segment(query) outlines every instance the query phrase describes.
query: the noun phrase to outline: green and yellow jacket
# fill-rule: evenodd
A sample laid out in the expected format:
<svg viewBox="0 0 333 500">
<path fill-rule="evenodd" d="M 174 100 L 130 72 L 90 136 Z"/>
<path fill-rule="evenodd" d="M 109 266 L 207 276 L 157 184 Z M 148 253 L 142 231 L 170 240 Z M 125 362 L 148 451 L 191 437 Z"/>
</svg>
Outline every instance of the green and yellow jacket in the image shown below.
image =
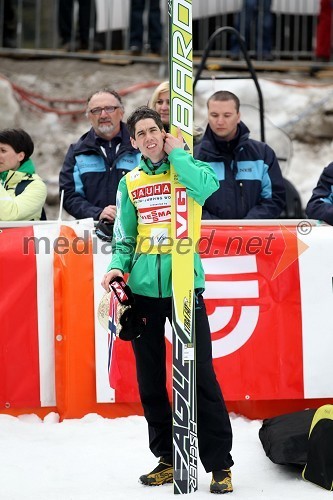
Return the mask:
<svg viewBox="0 0 333 500">
<path fill-rule="evenodd" d="M 46 199 L 47 191 L 46 186 L 42 180 L 35 172 L 35 168 L 31 158 L 25 162 L 16 170 L 11 170 L 0 173 L 0 221 L 7 221 L 32 220 L 40 220 L 42 209 Z M 24 188 L 19 190 L 21 184 Z"/>
<path fill-rule="evenodd" d="M 201 208 L 208 196 L 218 189 L 218 180 L 212 168 L 206 163 L 195 159 L 182 149 L 175 148 L 162 163 L 157 166 L 152 164 L 150 160 L 142 157 L 139 166 L 128 173 L 120 180 L 117 195 L 117 216 L 115 221 L 112 259 L 108 269 L 119 269 L 124 273 L 130 273 L 128 283 L 134 293 L 151 297 L 168 297 L 172 296 L 171 271 L 171 206 L 170 161 L 173 165 L 177 173 L 179 181 L 186 189 L 188 196 L 192 197 L 198 204 L 195 209 L 195 243 L 200 239 Z M 204 273 L 200 257 L 196 252 L 194 258 L 194 287 L 204 289 Z"/>
</svg>

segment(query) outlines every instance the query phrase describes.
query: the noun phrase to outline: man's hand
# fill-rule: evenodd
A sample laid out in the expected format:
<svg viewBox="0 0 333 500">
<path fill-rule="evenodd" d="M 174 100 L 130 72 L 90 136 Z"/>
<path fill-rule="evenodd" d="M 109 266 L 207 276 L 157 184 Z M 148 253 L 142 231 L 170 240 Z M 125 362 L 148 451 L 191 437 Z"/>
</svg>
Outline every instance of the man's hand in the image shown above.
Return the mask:
<svg viewBox="0 0 333 500">
<path fill-rule="evenodd" d="M 169 133 L 166 133 L 164 145 L 164 151 L 169 155 L 172 150 L 176 148 L 179 148 L 184 149 L 184 141 L 181 132 L 180 128 L 177 128 L 177 137 L 175 137 Z"/>
<path fill-rule="evenodd" d="M 102 287 L 108 292 L 110 291 L 109 283 L 117 276 L 124 277 L 122 271 L 121 271 L 118 269 L 113 269 L 104 275 L 104 276 L 101 283 Z"/>
<path fill-rule="evenodd" d="M 114 220 L 116 216 L 116 206 L 112 205 L 108 205 L 110 206 L 105 207 L 101 213 L 99 217 L 99 220 L 104 219 L 111 221 L 115 221 Z"/>
</svg>

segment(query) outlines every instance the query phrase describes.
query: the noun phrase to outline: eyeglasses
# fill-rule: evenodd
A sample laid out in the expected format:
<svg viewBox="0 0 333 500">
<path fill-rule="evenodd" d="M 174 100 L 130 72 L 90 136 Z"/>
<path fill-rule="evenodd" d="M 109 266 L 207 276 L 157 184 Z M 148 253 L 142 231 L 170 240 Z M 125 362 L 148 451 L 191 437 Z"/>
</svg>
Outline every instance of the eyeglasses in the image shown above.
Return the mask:
<svg viewBox="0 0 333 500">
<path fill-rule="evenodd" d="M 117 109 L 121 107 L 119 106 L 106 106 L 104 107 L 97 107 L 90 110 L 88 111 L 92 114 L 95 115 L 99 115 L 104 111 L 107 113 L 112 113 Z"/>
</svg>

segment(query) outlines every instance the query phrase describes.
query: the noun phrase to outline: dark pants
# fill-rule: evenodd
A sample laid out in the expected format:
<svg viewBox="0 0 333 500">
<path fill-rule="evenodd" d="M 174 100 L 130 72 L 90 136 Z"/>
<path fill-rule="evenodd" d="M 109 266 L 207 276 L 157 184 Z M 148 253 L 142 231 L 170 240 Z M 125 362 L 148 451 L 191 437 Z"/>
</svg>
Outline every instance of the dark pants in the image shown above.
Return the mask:
<svg viewBox="0 0 333 500">
<path fill-rule="evenodd" d="M 256 34 L 256 45 L 255 49 L 259 58 L 263 55 L 267 55 L 271 53 L 272 43 L 273 15 L 271 11 L 271 0 L 244 0 L 244 4 L 242 12 L 235 17 L 235 28 L 244 36 L 248 50 L 251 48 L 251 36 L 254 30 Z M 232 41 L 231 52 L 235 53 L 239 52 L 239 45 L 237 40 L 233 38 Z"/>
<path fill-rule="evenodd" d="M 166 348 L 164 334 L 166 317 L 171 321 L 171 298 L 159 299 L 135 295 L 136 301 L 141 316 L 146 319 L 146 333 L 132 342 L 136 360 L 137 376 L 141 400 L 148 425 L 149 435 L 149 445 L 152 452 L 156 457 L 172 457 L 172 411 L 166 388 Z M 230 453 L 232 444 L 232 432 L 229 417 L 219 385 L 216 378 L 212 362 L 212 352 L 210 330 L 203 298 L 200 294 L 197 300 L 195 314 L 197 368 L 197 407 L 199 455 L 206 472 L 228 468 L 233 464 Z"/>
<path fill-rule="evenodd" d="M 161 48 L 162 30 L 161 23 L 160 0 L 149 0 L 148 21 L 148 39 L 152 52 L 160 53 Z M 145 0 L 131 0 L 130 21 L 130 46 L 135 46 L 142 50 L 143 44 L 143 35 L 144 31 L 143 22 L 143 15 L 146 3 Z"/>
<path fill-rule="evenodd" d="M 14 48 L 16 45 L 16 30 L 17 26 L 16 7 L 17 2 L 13 0 L 4 0 L 3 9 L 3 18 L 1 22 L 3 22 L 3 39 L 0 43 L 2 43 L 4 47 L 9 47 Z"/>
<path fill-rule="evenodd" d="M 73 27 L 74 0 L 59 0 L 59 8 L 58 17 L 59 33 L 63 43 L 69 42 L 72 38 L 72 29 L 75 29 L 75 24 Z M 78 0 L 79 6 L 78 22 L 79 32 L 79 36 L 82 43 L 88 44 L 90 26 L 95 27 L 95 13 L 94 8 L 92 11 L 92 0 Z"/>
</svg>

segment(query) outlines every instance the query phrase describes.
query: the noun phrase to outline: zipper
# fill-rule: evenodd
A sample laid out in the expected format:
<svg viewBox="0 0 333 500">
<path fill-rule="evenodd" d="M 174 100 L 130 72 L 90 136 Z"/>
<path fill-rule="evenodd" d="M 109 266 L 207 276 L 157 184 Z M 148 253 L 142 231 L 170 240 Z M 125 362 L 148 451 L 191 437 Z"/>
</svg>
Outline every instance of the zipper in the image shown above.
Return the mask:
<svg viewBox="0 0 333 500">
<path fill-rule="evenodd" d="M 242 210 L 241 215 L 243 216 L 242 214 L 244 214 L 244 205 L 243 188 L 243 183 L 241 180 L 239 183 L 240 192 L 241 206 L 241 210 Z"/>
<path fill-rule="evenodd" d="M 161 273 L 161 255 L 159 254 L 157 254 L 157 265 L 158 283 L 158 288 L 159 298 L 162 298 L 162 290 Z"/>
</svg>

